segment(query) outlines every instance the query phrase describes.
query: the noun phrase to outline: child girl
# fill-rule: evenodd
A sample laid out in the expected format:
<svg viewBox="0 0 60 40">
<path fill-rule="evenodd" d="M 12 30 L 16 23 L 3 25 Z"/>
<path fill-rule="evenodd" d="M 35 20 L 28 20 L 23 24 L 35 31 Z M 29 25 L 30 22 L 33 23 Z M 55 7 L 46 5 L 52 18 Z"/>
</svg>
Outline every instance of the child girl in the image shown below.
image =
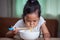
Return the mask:
<svg viewBox="0 0 60 40">
<path fill-rule="evenodd" d="M 25 27 L 29 29 L 32 28 L 32 31 L 38 31 L 42 30 L 42 32 L 44 36 L 45 40 L 48 40 L 47 37 L 49 38 L 50 36 L 49 32 L 45 24 L 46 22 L 42 16 L 41 15 L 41 7 L 38 1 L 39 0 L 28 0 L 24 7 L 23 12 L 23 17 L 22 15 L 23 18 L 21 20 L 17 21 L 17 23 L 12 27 L 15 28 L 21 28 L 21 27 L 25 28 Z M 12 31 L 10 31 L 6 34 L 10 37 L 14 37 L 13 36 L 18 33 L 18 29 Z"/>
</svg>

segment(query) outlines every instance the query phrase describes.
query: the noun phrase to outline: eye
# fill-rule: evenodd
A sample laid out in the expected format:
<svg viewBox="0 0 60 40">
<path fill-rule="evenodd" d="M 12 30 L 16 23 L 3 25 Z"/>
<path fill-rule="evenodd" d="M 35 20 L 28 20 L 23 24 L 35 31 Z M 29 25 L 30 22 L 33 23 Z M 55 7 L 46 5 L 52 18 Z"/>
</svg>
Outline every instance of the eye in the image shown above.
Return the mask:
<svg viewBox="0 0 60 40">
<path fill-rule="evenodd" d="M 36 22 L 36 20 L 32 20 L 35 22 Z"/>
<path fill-rule="evenodd" d="M 27 22 L 30 22 L 30 20 L 27 20 Z"/>
</svg>

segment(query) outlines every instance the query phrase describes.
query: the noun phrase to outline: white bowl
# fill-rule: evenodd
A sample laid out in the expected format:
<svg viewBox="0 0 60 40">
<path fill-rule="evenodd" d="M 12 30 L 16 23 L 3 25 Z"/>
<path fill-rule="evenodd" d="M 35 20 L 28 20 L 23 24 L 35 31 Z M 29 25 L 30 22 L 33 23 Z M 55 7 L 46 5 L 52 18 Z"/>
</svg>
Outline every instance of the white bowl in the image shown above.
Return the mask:
<svg viewBox="0 0 60 40">
<path fill-rule="evenodd" d="M 39 36 L 39 32 L 33 32 L 22 30 L 20 30 L 19 33 L 20 33 L 20 37 L 25 40 L 29 40 L 32 39 L 33 40 L 38 38 Z"/>
</svg>

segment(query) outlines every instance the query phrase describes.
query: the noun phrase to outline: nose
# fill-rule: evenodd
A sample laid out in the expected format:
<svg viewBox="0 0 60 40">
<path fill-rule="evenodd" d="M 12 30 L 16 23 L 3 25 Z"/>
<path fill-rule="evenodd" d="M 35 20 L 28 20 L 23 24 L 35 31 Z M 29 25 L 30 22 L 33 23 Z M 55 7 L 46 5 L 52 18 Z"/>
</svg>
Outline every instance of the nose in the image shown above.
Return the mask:
<svg viewBox="0 0 60 40">
<path fill-rule="evenodd" d="M 34 23 L 32 22 L 30 23 L 31 27 L 32 27 Z"/>
</svg>

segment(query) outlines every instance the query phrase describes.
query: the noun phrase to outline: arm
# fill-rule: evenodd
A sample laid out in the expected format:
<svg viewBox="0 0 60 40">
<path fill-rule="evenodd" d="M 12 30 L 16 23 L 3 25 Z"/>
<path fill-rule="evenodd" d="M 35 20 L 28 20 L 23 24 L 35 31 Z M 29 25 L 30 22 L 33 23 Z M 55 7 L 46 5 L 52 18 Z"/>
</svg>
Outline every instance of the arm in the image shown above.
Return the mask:
<svg viewBox="0 0 60 40">
<path fill-rule="evenodd" d="M 15 28 L 13 31 L 9 31 L 6 33 L 6 37 L 14 37 L 14 35 L 16 35 L 18 31 L 19 30 L 15 30 L 15 29 L 20 27 L 21 21 L 19 21 L 21 20 L 17 21 L 15 25 L 12 27 Z"/>
<path fill-rule="evenodd" d="M 6 33 L 6 37 L 8 37 L 12 38 L 17 34 L 17 30 L 12 30 L 14 31 L 9 31 Z"/>
<path fill-rule="evenodd" d="M 46 23 L 43 23 L 41 29 L 43 34 L 44 40 L 50 40 L 49 37 L 50 39 L 50 34 L 45 24 Z"/>
<path fill-rule="evenodd" d="M 6 37 L 15 37 L 13 36 L 17 34 L 19 30 L 27 30 L 27 28 L 16 28 L 15 26 L 15 29 L 10 31 L 6 33 Z"/>
</svg>

